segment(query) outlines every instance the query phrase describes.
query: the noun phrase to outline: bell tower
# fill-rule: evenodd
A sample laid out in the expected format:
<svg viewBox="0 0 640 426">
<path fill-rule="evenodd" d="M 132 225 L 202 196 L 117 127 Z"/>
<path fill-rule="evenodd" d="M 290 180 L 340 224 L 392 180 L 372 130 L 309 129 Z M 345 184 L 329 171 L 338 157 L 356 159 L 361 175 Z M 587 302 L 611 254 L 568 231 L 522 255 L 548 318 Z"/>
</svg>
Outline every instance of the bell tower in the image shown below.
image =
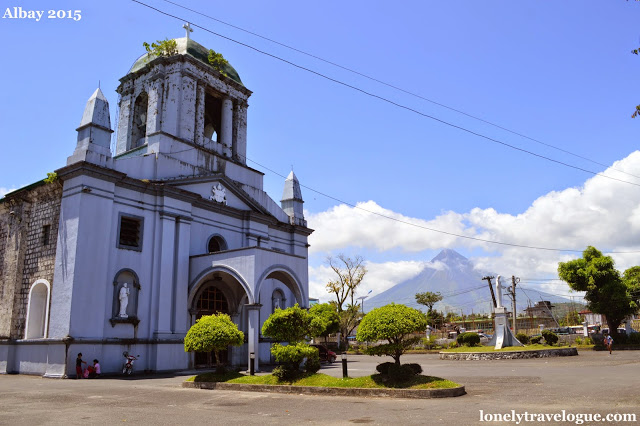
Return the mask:
<svg viewBox="0 0 640 426">
<path fill-rule="evenodd" d="M 223 171 L 226 161 L 246 166 L 247 102 L 252 92 L 245 88 L 236 70 L 226 61 L 209 61 L 215 52 L 207 49 L 190 38 L 191 27 L 185 24 L 186 37 L 175 39 L 175 51 L 158 57 L 152 53 L 142 55 L 121 80 L 117 91 L 120 96 L 118 125 L 115 158 L 153 154 L 169 157 L 198 168 L 194 173 Z"/>
</svg>

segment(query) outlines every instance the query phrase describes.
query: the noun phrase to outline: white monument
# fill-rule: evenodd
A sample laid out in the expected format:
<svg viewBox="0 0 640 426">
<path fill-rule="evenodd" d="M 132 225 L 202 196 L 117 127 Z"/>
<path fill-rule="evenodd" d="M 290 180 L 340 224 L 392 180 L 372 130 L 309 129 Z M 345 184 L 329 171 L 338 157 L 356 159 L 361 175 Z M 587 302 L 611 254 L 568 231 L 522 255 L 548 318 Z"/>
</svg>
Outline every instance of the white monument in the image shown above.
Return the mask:
<svg viewBox="0 0 640 426">
<path fill-rule="evenodd" d="M 496 306 L 494 310 L 494 335 L 488 344 L 489 346 L 494 345 L 496 350 L 504 347 L 515 346 L 523 346 L 523 344 L 518 341 L 513 334 L 510 328 L 507 314 L 507 310 L 503 305 L 501 277 L 499 274 L 496 279 Z"/>
</svg>

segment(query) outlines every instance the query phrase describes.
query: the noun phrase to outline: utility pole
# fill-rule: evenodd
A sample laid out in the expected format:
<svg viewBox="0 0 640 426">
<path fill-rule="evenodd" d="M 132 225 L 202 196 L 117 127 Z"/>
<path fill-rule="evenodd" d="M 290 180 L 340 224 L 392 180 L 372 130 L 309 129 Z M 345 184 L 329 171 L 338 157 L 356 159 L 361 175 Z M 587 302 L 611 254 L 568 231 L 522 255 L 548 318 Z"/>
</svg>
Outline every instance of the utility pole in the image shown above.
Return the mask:
<svg viewBox="0 0 640 426">
<path fill-rule="evenodd" d="M 491 294 L 494 308 L 497 307 L 497 304 L 495 295 L 493 287 L 490 280 L 494 278 L 494 276 L 486 276 L 481 279 L 483 280 L 487 280 Z"/>
<path fill-rule="evenodd" d="M 512 299 L 512 303 L 513 327 L 513 335 L 517 334 L 517 328 L 516 323 L 517 319 L 516 310 L 517 310 L 516 303 L 516 284 L 519 283 L 520 279 L 514 276 L 512 276 L 512 285 L 510 289 L 507 290 L 509 294 Z"/>
</svg>

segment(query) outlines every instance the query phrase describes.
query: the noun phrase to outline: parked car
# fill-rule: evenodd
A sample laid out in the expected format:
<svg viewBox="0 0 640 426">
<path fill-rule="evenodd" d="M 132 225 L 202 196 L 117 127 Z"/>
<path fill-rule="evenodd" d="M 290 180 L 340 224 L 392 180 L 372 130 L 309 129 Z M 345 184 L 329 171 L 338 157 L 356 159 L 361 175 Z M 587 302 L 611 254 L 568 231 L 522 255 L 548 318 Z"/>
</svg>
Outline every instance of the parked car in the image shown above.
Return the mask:
<svg viewBox="0 0 640 426">
<path fill-rule="evenodd" d="M 324 346 L 319 344 L 314 344 L 310 346 L 317 348 L 319 352 L 319 358 L 321 362 L 325 362 L 332 363 L 336 361 L 337 357 L 336 353 L 330 350 Z"/>
<path fill-rule="evenodd" d="M 482 342 L 491 340 L 492 336 L 484 334 L 485 333 L 478 333 L 479 336 L 481 341 Z"/>
</svg>

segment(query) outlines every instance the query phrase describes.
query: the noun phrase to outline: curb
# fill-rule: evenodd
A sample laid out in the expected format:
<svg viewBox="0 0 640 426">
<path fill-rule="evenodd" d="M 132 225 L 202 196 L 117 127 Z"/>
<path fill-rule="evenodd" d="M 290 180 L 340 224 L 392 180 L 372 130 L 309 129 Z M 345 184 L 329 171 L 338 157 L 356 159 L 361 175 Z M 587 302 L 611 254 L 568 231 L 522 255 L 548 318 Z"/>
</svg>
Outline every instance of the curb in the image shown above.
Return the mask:
<svg viewBox="0 0 640 426">
<path fill-rule="evenodd" d="M 261 385 L 213 382 L 183 382 L 181 387 L 214 390 L 224 390 L 258 392 L 265 392 L 295 394 L 342 396 L 376 397 L 397 398 L 422 399 L 454 397 L 461 396 L 466 394 L 465 387 L 461 386 L 455 388 L 439 389 L 390 389 L 368 388 L 347 388 L 325 387 L 296 386 L 286 385 Z"/>
<path fill-rule="evenodd" d="M 478 360 L 522 359 L 543 358 L 552 357 L 575 356 L 579 355 L 576 347 L 570 347 L 572 348 L 546 349 L 527 351 L 514 351 L 492 352 L 440 352 L 440 360 L 469 360 L 473 361 Z"/>
</svg>

